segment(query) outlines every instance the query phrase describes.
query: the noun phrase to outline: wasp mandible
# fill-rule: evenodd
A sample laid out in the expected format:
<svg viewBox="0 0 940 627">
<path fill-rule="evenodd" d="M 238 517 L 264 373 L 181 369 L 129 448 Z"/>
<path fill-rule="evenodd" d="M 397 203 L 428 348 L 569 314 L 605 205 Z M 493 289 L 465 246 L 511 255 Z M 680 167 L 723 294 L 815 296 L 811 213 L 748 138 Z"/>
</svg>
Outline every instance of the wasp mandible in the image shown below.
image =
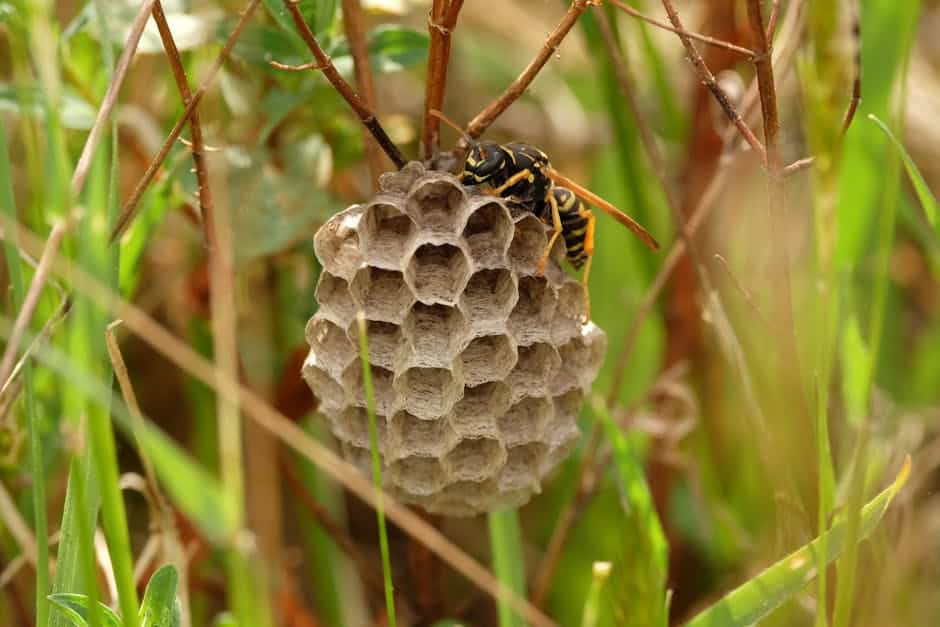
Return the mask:
<svg viewBox="0 0 940 627">
<path fill-rule="evenodd" d="M 517 142 L 503 144 L 487 141 L 477 142 L 466 136 L 460 128 L 439 111 L 433 109 L 432 113 L 464 135 L 470 147 L 459 176 L 464 185 L 489 185 L 494 194 L 511 199 L 554 229 L 552 235 L 538 265 L 538 275 L 543 273 L 551 250 L 560 235 L 564 239 L 567 259 L 575 270 L 583 268 L 582 281 L 589 316 L 590 306 L 588 282 L 594 247 L 595 217 L 584 201 L 606 212 L 634 233 L 652 250 L 659 249 L 659 244 L 645 228 L 607 201 L 556 171 L 543 151 L 527 143 Z"/>
</svg>

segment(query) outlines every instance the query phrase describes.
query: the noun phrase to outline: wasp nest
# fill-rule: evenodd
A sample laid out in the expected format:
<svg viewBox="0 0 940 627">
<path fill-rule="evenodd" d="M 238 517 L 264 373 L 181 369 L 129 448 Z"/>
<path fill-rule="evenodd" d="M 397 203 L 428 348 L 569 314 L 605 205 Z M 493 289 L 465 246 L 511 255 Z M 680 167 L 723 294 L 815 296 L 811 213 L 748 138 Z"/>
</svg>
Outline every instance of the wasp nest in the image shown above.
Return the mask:
<svg viewBox="0 0 940 627">
<path fill-rule="evenodd" d="M 540 482 L 573 448 L 579 435 L 576 419 L 585 392 L 593 382 L 606 350 L 606 336 L 597 326 L 581 323 L 585 303 L 581 286 L 559 268 L 564 248 L 557 245 L 543 277 L 535 268 L 547 243 L 547 228 L 533 215 L 506 204 L 505 200 L 466 189 L 451 175 L 411 163 L 400 172 L 383 175 L 379 193 L 366 204 L 355 205 L 335 215 L 315 235 L 315 250 L 323 268 L 316 291 L 319 309 L 306 328 L 311 350 L 302 370 L 348 460 L 371 473 L 368 420 L 358 345 L 357 311 L 365 313 L 384 486 L 401 499 L 444 515 L 464 516 L 522 504 L 540 490 Z"/>
</svg>

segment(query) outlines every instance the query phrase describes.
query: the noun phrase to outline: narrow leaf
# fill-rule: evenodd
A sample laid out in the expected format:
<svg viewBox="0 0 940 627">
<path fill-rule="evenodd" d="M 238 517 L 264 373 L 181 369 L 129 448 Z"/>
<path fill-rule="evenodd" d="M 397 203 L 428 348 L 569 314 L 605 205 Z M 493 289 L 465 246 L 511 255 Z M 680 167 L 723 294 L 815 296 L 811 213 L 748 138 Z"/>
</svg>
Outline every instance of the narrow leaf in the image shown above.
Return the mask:
<svg viewBox="0 0 940 627">
<path fill-rule="evenodd" d="M 940 212 L 936 198 L 931 191 L 921 173 L 901 142 L 895 136 L 884 122 L 873 114 L 869 114 L 869 119 L 876 123 L 894 145 L 900 156 L 930 225 L 937 231 L 938 238 L 940 235 L 940 223 L 938 223 L 938 216 Z"/>
<path fill-rule="evenodd" d="M 178 627 L 180 623 L 180 611 L 176 599 L 176 591 L 178 580 L 178 573 L 174 565 L 168 564 L 163 566 L 154 573 L 149 582 L 140 608 L 139 619 L 140 627 Z"/>
<path fill-rule="evenodd" d="M 687 623 L 685 627 L 744 627 L 752 625 L 763 619 L 800 591 L 818 575 L 817 551 L 821 550 L 821 538 L 818 538 L 778 562 L 731 592 Z M 859 538 L 863 539 L 872 533 L 879 523 L 894 497 L 903 486 L 910 472 L 911 464 L 909 456 L 893 483 L 863 508 Z M 846 523 L 843 515 L 824 536 L 826 548 L 825 563 L 829 565 L 846 547 Z"/>
<path fill-rule="evenodd" d="M 848 319 L 842 338 L 842 346 L 843 394 L 849 421 L 857 425 L 865 414 L 869 405 L 868 400 L 873 364 L 871 352 L 862 336 L 857 318 L 853 315 Z"/>
<path fill-rule="evenodd" d="M 48 596 L 49 601 L 77 627 L 87 627 L 88 621 L 90 599 L 87 595 L 72 593 L 56 593 Z M 115 611 L 106 605 L 99 603 L 100 613 L 105 619 L 105 627 L 122 627 L 122 621 Z"/>
</svg>

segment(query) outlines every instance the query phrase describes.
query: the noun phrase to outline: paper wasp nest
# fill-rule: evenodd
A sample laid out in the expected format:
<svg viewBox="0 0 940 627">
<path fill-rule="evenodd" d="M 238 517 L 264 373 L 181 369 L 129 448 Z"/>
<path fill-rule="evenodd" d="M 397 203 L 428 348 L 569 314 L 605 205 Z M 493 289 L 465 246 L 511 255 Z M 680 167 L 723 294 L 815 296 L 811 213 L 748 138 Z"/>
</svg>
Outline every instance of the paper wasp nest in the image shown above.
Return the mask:
<svg viewBox="0 0 940 627">
<path fill-rule="evenodd" d="M 558 264 L 565 251 L 559 240 L 544 276 L 536 276 L 536 265 L 547 243 L 547 228 L 532 214 L 509 206 L 502 200 L 463 187 L 454 176 L 412 163 L 399 172 L 383 175 L 377 196 L 334 215 L 315 235 L 315 251 L 323 267 L 316 294 L 320 307 L 305 331 L 311 348 L 302 373 L 317 397 L 346 458 L 371 474 L 368 420 L 358 343 L 357 310 L 365 313 L 376 408 L 378 437 L 385 487 L 402 500 L 443 515 L 464 516 L 522 504 L 540 490 L 540 481 L 573 449 L 579 434 L 576 420 L 584 394 L 594 380 L 606 350 L 606 335 L 591 323 L 581 324 L 584 300 L 580 284 L 565 274 Z"/>
</svg>

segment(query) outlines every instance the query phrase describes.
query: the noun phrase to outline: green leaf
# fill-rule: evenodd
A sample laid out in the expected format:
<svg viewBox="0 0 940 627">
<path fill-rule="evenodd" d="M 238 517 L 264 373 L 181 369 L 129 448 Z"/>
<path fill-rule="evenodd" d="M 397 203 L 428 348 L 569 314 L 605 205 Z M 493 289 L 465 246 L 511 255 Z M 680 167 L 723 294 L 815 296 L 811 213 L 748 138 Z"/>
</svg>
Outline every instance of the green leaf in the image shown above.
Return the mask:
<svg viewBox="0 0 940 627">
<path fill-rule="evenodd" d="M 158 569 L 152 576 L 149 582 L 140 608 L 138 621 L 141 627 L 178 627 L 181 620 L 179 607 L 176 597 L 176 590 L 178 579 L 178 573 L 174 565 L 168 564 Z"/>
<path fill-rule="evenodd" d="M 822 538 L 818 538 L 768 568 L 731 592 L 687 623 L 685 627 L 745 627 L 754 624 L 768 616 L 781 605 L 798 593 L 817 576 L 818 554 Z M 863 508 L 859 538 L 864 539 L 876 528 L 893 499 L 906 481 L 910 472 L 911 463 L 909 456 L 893 483 Z M 824 537 L 826 548 L 825 563 L 829 565 L 846 547 L 846 521 L 841 515 Z"/>
<path fill-rule="evenodd" d="M 55 593 L 48 596 L 49 601 L 77 627 L 87 627 L 89 611 L 89 597 L 83 594 L 69 593 Z M 106 605 L 99 602 L 100 613 L 105 617 L 105 627 L 122 627 L 123 623 L 115 611 Z"/>
<path fill-rule="evenodd" d="M 212 542 L 224 542 L 231 538 L 234 532 L 236 515 L 227 504 L 218 480 L 195 462 L 166 435 L 150 423 L 144 423 L 137 433 L 142 448 L 152 461 L 155 469 L 167 491 L 181 511 L 193 520 Z"/>
<path fill-rule="evenodd" d="M 428 53 L 429 41 L 428 35 L 413 29 L 386 23 L 375 28 L 368 34 L 368 46 L 372 70 L 377 73 L 389 73 L 399 71 L 425 62 Z M 331 52 L 337 70 L 347 75 L 352 73 L 352 62 L 348 42 L 344 39 L 336 43 L 335 50 Z"/>
<path fill-rule="evenodd" d="M 938 223 L 938 216 L 940 212 L 936 198 L 931 191 L 921 173 L 901 142 L 895 136 L 884 122 L 873 114 L 869 114 L 868 118 L 877 124 L 895 147 L 901 158 L 929 223 L 937 232 L 938 237 L 940 237 L 940 223 Z"/>
<path fill-rule="evenodd" d="M 869 404 L 868 399 L 874 363 L 870 349 L 863 338 L 857 318 L 853 315 L 848 319 L 842 338 L 842 348 L 843 394 L 849 421 L 853 424 L 858 424 L 862 417 L 867 413 Z"/>
<path fill-rule="evenodd" d="M 41 88 L 33 85 L 14 85 L 7 83 L 0 83 L 0 112 L 5 111 L 31 116 L 41 120 L 45 120 L 45 109 L 44 98 Z M 59 115 L 63 126 L 68 129 L 75 130 L 89 130 L 95 121 L 95 109 L 70 90 L 66 89 L 63 93 L 60 102 Z"/>
<path fill-rule="evenodd" d="M 525 574 L 522 538 L 517 511 L 513 509 L 488 513 L 489 533 L 494 572 L 501 582 L 520 596 L 525 597 Z M 509 601 L 502 598 L 498 600 L 499 627 L 517 627 L 523 624 L 522 619 L 518 617 Z"/>
<path fill-rule="evenodd" d="M 628 616 L 628 623 L 654 626 L 667 624 L 666 605 L 666 582 L 668 546 L 649 488 L 642 462 L 631 443 L 612 419 L 602 401 L 595 396 L 592 400 L 592 407 L 603 423 L 605 433 L 613 448 L 615 476 L 619 490 L 623 516 L 620 522 L 626 536 L 634 539 L 635 545 L 631 549 L 628 563 L 618 568 L 617 579 L 620 589 L 626 589 L 631 600 L 630 606 L 621 608 Z"/>
</svg>

